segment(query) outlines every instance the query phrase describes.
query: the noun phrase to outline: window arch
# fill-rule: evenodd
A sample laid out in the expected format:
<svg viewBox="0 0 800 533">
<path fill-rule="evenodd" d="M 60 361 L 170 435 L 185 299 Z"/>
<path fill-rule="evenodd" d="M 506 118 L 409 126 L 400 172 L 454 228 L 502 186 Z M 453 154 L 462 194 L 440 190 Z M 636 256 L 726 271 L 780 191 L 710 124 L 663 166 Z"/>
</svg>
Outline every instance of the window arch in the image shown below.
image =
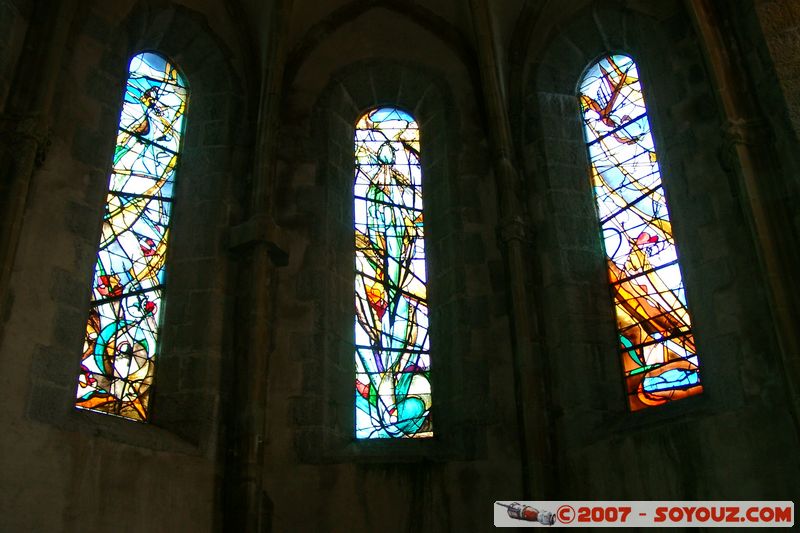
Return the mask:
<svg viewBox="0 0 800 533">
<path fill-rule="evenodd" d="M 395 107 L 379 107 L 366 113 L 358 120 L 355 130 L 355 176 L 354 185 L 355 239 L 355 356 L 356 378 L 355 405 L 355 432 L 358 439 L 429 437 L 433 435 L 431 419 L 430 349 L 428 316 L 419 133 L 417 123 L 411 115 Z"/>
<path fill-rule="evenodd" d="M 119 125 L 94 275 L 75 406 L 144 422 L 149 419 L 149 403 L 163 311 L 164 267 L 167 249 L 175 173 L 178 164 L 188 92 L 186 84 L 174 65 L 159 53 L 145 52 L 132 56 Z"/>
<path fill-rule="evenodd" d="M 657 157 L 637 68 L 633 59 L 625 55 L 607 55 L 593 64 L 583 77 L 579 91 L 586 144 L 591 165 L 591 177 L 607 260 L 608 274 L 614 300 L 618 332 L 629 405 L 633 411 L 697 394 L 702 391 L 698 360 L 680 267 Z"/>
</svg>

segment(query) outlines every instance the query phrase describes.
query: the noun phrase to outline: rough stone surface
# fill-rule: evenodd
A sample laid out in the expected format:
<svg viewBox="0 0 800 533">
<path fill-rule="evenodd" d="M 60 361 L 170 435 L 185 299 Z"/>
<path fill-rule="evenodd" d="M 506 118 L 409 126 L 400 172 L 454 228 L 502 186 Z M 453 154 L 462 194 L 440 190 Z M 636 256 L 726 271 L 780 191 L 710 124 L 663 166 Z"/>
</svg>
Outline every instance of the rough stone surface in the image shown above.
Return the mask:
<svg viewBox="0 0 800 533">
<path fill-rule="evenodd" d="M 286 13 L 273 1 L 149 0 L 79 1 L 60 64 L 39 76 L 54 79 L 56 89 L 38 133 L 49 140 L 44 160 L 33 164 L 21 223 L 13 224 L 0 212 L 3 234 L 19 231 L 19 247 L 10 259 L 11 284 L 0 300 L 0 531 L 242 531 L 244 503 L 238 498 L 241 480 L 259 482 L 261 531 L 484 531 L 492 527 L 493 503 L 498 500 L 800 500 L 798 428 L 786 398 L 797 385 L 786 371 L 765 274 L 736 161 L 724 134 L 725 121 L 704 47 L 683 1 L 636 1 L 488 2 L 512 138 L 510 158 L 521 179 L 510 193 L 524 205 L 521 213 L 505 213 L 495 171 L 499 147 L 482 83 L 470 2 L 427 0 L 413 2 L 296 0 Z M 177 64 L 190 85 L 185 142 L 178 171 L 167 268 L 165 311 L 150 424 L 139 424 L 72 408 L 92 275 L 128 57 L 141 50 L 160 50 Z M 639 63 L 700 352 L 705 395 L 635 414 L 626 410 L 614 325 L 575 88 L 586 66 L 607 51 L 631 53 Z M 420 121 L 431 330 L 435 439 L 409 442 L 358 442 L 353 439 L 353 128 L 360 115 L 378 105 L 400 105 Z M 783 246 L 794 250 L 800 243 L 800 145 L 800 8 L 795 0 L 741 0 L 716 3 L 733 62 L 740 68 L 770 165 L 757 171 L 773 192 L 770 202 L 789 213 Z M 46 41 L 25 45 L 37 2 L 0 0 L 0 135 L 22 123 L 7 103 L 25 100 L 36 80 L 13 81 L 19 66 L 48 46 Z M 527 462 L 546 462 L 545 493 L 524 494 L 521 439 L 547 441 L 551 454 Z M 512 279 L 506 238 L 519 238 L 526 268 L 522 281 Z M 528 332 L 532 360 L 515 358 L 514 326 Z M 13 169 L 22 159 L 1 136 L 0 170 Z M 534 402 L 547 411 L 521 434 L 520 421 Z M 523 288 L 528 322 L 520 324 L 511 303 Z"/>
</svg>

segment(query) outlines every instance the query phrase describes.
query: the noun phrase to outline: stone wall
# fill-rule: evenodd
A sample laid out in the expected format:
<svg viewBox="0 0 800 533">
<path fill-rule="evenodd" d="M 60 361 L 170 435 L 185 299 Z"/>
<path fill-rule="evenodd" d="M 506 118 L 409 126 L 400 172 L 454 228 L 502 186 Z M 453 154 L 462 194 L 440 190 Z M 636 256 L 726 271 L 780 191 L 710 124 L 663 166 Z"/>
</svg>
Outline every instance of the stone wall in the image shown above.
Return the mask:
<svg viewBox="0 0 800 533">
<path fill-rule="evenodd" d="M 757 0 L 754 5 L 755 9 L 747 14 L 755 15 L 750 21 L 759 23 L 776 73 L 779 81 L 779 86 L 783 93 L 789 113 L 788 117 L 793 125 L 796 136 L 800 130 L 800 5 L 790 0 Z"/>
<path fill-rule="evenodd" d="M 23 41 L 28 25 L 28 20 L 30 9 L 30 3 L 19 0 L 2 0 L 0 4 L 0 109 L 3 108 L 12 83 L 18 58 L 23 46 Z"/>
<path fill-rule="evenodd" d="M 401 16 L 405 46 L 401 52 L 379 37 L 396 24 L 397 15 L 378 8 L 361 12 L 334 29 L 293 68 L 297 76 L 286 79 L 288 107 L 282 111 L 275 207 L 277 223 L 287 231 L 290 264 L 279 273 L 275 352 L 271 360 L 264 476 L 266 491 L 274 507 L 273 530 L 310 530 L 469 530 L 476 523 L 491 523 L 492 490 L 505 478 L 507 493 L 519 492 L 518 450 L 512 398 L 507 303 L 500 251 L 494 229 L 497 218 L 495 195 L 475 83 L 475 66 L 458 58 L 459 47 Z M 411 112 L 420 124 L 431 329 L 434 438 L 430 441 L 354 442 L 353 336 L 354 260 L 352 198 L 354 125 L 363 113 L 379 105 L 396 105 Z M 325 496 L 297 499 L 309 487 L 325 492 Z M 356 43 L 349 36 L 365 28 L 375 30 Z"/>
<path fill-rule="evenodd" d="M 770 200 L 777 203 L 788 212 L 789 226 L 782 228 L 789 233 L 787 237 L 793 242 L 800 238 L 800 211 L 796 207 L 800 194 L 800 180 L 797 169 L 800 164 L 800 151 L 797 146 L 800 141 L 800 6 L 790 0 L 759 0 L 755 2 L 734 2 L 727 6 L 730 11 L 732 35 L 742 55 L 738 60 L 742 70 L 753 88 L 752 95 L 760 112 L 759 123 L 754 124 L 756 135 L 762 137 L 772 170 L 765 177 L 774 195 Z"/>
<path fill-rule="evenodd" d="M 550 378 L 559 467 L 559 495 L 587 499 L 698 499 L 775 497 L 794 492 L 793 483 L 799 464 L 780 453 L 783 448 L 796 446 L 797 438 L 783 388 L 779 352 L 772 328 L 766 291 L 746 219 L 737 198 L 735 170 L 724 164 L 726 149 L 721 122 L 699 44 L 687 15 L 680 8 L 660 19 L 602 2 L 573 18 L 543 50 L 532 51 L 523 140 L 533 224 L 538 228 L 535 258 L 539 277 L 536 281 L 545 355 L 552 371 Z M 606 51 L 628 53 L 637 61 L 650 117 L 698 345 L 704 394 L 669 405 L 629 414 L 624 396 L 612 305 L 590 182 L 576 88 L 585 68 Z M 757 440 L 741 427 L 759 428 Z"/>
<path fill-rule="evenodd" d="M 234 135 L 244 112 L 241 89 L 219 42 L 213 37 L 203 15 L 178 7 L 135 9 L 131 1 L 114 13 L 84 5 L 76 17 L 85 23 L 71 36 L 53 107 L 51 139 L 43 161 L 33 174 L 19 249 L 13 273 L 2 348 L 3 426 L 3 493 L 0 529 L 11 531 L 151 530 L 201 531 L 213 528 L 217 515 L 217 467 L 221 368 L 230 351 L 225 347 L 227 262 L 226 235 L 236 181 L 231 160 L 238 144 L 245 140 Z M 98 239 L 129 58 L 142 50 L 158 50 L 176 63 L 190 84 L 186 134 L 176 181 L 176 200 L 171 222 L 162 334 L 149 424 L 141 424 L 73 408 Z"/>
<path fill-rule="evenodd" d="M 258 512 L 262 531 L 476 531 L 490 528 L 494 500 L 545 499 L 798 499 L 798 431 L 787 401 L 787 385 L 762 260 L 712 73 L 685 1 L 575 0 L 536 7 L 533 2 L 491 2 L 496 66 L 513 134 L 513 153 L 493 137 L 477 47 L 468 1 L 215 2 L 207 0 L 128 0 L 121 2 L 80 2 L 70 27 L 48 116 L 26 142 L 39 148 L 19 224 L 0 231 L 21 231 L 7 294 L 0 284 L 0 531 L 237 531 Z M 178 64 L 191 89 L 170 239 L 164 321 L 150 424 L 141 424 L 72 408 L 93 268 L 128 59 L 141 50 L 160 51 Z M 607 51 L 630 53 L 639 65 L 699 348 L 704 394 L 637 413 L 628 412 L 576 91 L 583 69 Z M 353 437 L 353 128 L 358 117 L 379 104 L 401 106 L 420 121 L 431 325 L 434 439 L 359 443 Z M 797 17 L 791 1 L 717 2 L 732 58 L 744 74 L 769 164 L 758 171 L 776 203 L 796 216 L 785 246 L 796 248 L 800 228 L 797 88 L 795 84 Z M 524 231 L 525 287 L 533 361 L 515 361 L 513 283 L 501 229 L 508 229 L 493 168 L 507 157 L 519 172 Z M 9 95 L 17 58 L 39 57 L 41 50 L 23 49 L 31 3 L 0 0 L 0 103 Z M 539 394 L 548 414 L 530 424 L 525 397 Z M 553 455 L 525 458 L 525 448 L 544 434 Z M 548 479 L 531 482 L 523 465 L 545 461 Z M 525 493 L 529 486 L 545 486 L 545 493 Z M 249 489 L 261 508 L 243 500 Z M 16 155 L 6 148 L 1 163 Z"/>
</svg>

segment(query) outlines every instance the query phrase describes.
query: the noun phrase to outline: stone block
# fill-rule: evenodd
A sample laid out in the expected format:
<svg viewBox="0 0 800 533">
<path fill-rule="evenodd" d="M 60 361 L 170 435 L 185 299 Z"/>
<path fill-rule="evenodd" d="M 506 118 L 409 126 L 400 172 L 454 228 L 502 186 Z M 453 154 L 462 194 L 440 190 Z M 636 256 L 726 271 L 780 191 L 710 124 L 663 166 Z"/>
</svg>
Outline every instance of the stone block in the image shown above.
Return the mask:
<svg viewBox="0 0 800 533">
<path fill-rule="evenodd" d="M 28 415 L 35 420 L 46 421 L 53 423 L 60 424 L 64 421 L 68 414 L 69 410 L 74 409 L 75 387 L 77 387 L 77 373 L 73 388 L 72 384 L 68 386 L 62 384 L 56 385 L 43 381 L 34 381 L 30 390 L 30 397 L 28 407 Z"/>
<path fill-rule="evenodd" d="M 80 352 L 81 346 L 75 346 L 73 350 L 65 351 L 61 345 L 57 348 L 50 346 L 38 345 L 34 352 L 31 372 L 34 379 L 58 387 L 66 387 L 70 381 L 74 382 L 74 386 L 77 387 L 77 380 L 80 367 Z M 70 352 L 75 357 L 69 357 Z"/>
<path fill-rule="evenodd" d="M 472 266 L 485 263 L 487 259 L 486 248 L 484 244 L 484 237 L 476 232 L 471 234 L 467 234 L 464 239 L 464 256 L 465 264 Z"/>
</svg>

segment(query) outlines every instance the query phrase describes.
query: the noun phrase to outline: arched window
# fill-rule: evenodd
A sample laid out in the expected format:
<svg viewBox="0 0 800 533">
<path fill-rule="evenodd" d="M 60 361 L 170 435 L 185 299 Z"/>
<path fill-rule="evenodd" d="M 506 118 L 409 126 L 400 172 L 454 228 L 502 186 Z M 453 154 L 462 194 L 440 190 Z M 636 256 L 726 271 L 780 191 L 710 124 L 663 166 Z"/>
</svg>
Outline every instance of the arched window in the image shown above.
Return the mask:
<svg viewBox="0 0 800 533">
<path fill-rule="evenodd" d="M 146 421 L 158 347 L 160 325 L 163 314 L 164 266 L 167 249 L 175 172 L 178 165 L 187 97 L 186 83 L 173 65 L 158 53 L 139 53 L 131 59 L 116 143 L 94 276 L 75 406 L 140 421 Z"/>
<path fill-rule="evenodd" d="M 355 298 L 355 365 L 356 369 L 355 414 L 355 431 L 357 439 L 429 437 L 433 435 L 430 416 L 431 402 L 429 331 L 428 316 L 419 133 L 417 123 L 409 114 L 397 108 L 381 107 L 370 111 L 360 118 L 355 128 L 355 173 L 354 188 L 356 265 Z"/>
<path fill-rule="evenodd" d="M 609 55 L 594 63 L 585 74 L 580 87 L 580 99 L 591 168 L 591 176 L 607 258 L 608 273 L 613 293 L 622 358 L 630 409 L 636 410 L 701 393 L 698 360 L 678 257 L 654 144 L 636 64 L 629 56 Z"/>
</svg>

